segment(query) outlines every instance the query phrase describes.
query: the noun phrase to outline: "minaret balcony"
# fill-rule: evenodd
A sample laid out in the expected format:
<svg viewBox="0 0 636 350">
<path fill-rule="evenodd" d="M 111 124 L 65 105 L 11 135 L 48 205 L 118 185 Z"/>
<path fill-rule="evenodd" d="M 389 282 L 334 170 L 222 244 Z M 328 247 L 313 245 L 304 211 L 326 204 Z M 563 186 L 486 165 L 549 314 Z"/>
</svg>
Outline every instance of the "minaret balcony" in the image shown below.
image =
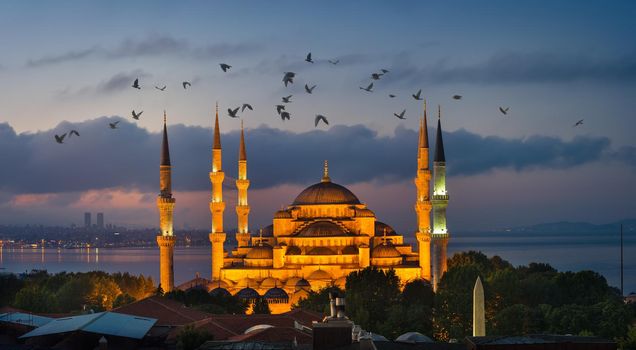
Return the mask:
<svg viewBox="0 0 636 350">
<path fill-rule="evenodd" d="M 435 194 L 432 196 L 432 200 L 435 201 L 448 201 L 449 199 L 449 195 L 447 194 L 443 195 L 439 195 Z"/>
</svg>

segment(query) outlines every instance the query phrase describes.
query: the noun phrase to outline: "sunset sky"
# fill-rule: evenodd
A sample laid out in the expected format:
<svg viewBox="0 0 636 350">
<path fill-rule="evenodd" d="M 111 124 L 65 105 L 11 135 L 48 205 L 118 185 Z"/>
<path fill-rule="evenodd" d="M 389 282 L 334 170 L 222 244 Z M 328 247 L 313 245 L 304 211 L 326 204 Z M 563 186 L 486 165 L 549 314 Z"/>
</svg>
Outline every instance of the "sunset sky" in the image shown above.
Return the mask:
<svg viewBox="0 0 636 350">
<path fill-rule="evenodd" d="M 81 224 L 83 211 L 104 212 L 108 223 L 136 226 L 158 226 L 155 198 L 158 192 L 160 138 L 163 110 L 167 110 L 177 209 L 175 216 L 176 228 L 209 228 L 209 180 L 214 104 L 219 101 L 226 177 L 226 227 L 233 228 L 239 120 L 228 117 L 226 110 L 249 102 L 255 109 L 241 114 L 246 130 L 252 228 L 270 223 L 274 211 L 290 203 L 302 189 L 320 180 L 323 159 L 329 159 L 331 179 L 349 188 L 383 220 L 404 233 L 415 231 L 414 213 L 417 128 L 423 105 L 410 96 L 420 90 L 429 103 L 429 135 L 435 135 L 437 105 L 441 105 L 449 179 L 448 221 L 451 232 L 497 228 L 563 220 L 603 223 L 634 217 L 636 210 L 636 113 L 636 4 L 632 1 L 443 1 L 371 1 L 269 2 L 67 1 L 45 2 L 2 1 L 0 11 L 0 224 Z M 282 122 L 273 107 L 291 93 L 293 102 L 287 106 L 292 120 Z M 375 82 L 372 94 L 358 89 L 371 83 L 370 75 L 384 68 L 391 71 Z M 57 145 L 52 137 L 76 129 L 82 134 Z M 286 89 L 281 80 L 285 71 L 297 72 L 295 83 Z M 314 127 L 315 114 L 326 115 L 331 125 Z M 311 96 L 302 90 L 305 83 L 318 86 Z M 120 119 L 119 130 L 110 130 L 107 123 Z M 140 121 L 131 119 L 132 110 L 143 111 Z M 233 68 L 223 74 L 218 63 L 229 63 Z M 312 52 L 315 64 L 303 62 L 308 51 Z M 141 90 L 131 88 L 134 78 L 140 78 Z M 500 106 L 511 108 L 505 117 L 497 110 Z M 405 109 L 406 121 L 392 116 Z M 183 80 L 193 83 L 187 91 L 180 87 Z M 165 92 L 158 91 L 154 86 L 168 85 Z M 572 127 L 581 118 L 584 125 Z"/>
</svg>

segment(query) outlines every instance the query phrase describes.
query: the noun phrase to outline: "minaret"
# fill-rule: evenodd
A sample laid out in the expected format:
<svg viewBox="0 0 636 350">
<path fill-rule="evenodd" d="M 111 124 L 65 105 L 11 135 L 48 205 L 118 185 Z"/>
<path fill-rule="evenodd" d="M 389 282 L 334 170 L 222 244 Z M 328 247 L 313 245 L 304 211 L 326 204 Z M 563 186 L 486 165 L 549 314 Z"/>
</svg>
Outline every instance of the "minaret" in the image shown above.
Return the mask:
<svg viewBox="0 0 636 350">
<path fill-rule="evenodd" d="M 175 204 L 175 200 L 172 196 L 171 187 L 171 167 L 165 110 L 164 112 L 164 123 L 160 165 L 160 193 L 157 199 L 157 206 L 159 211 L 160 227 L 160 233 L 157 237 L 157 242 L 160 249 L 160 283 L 164 292 L 168 292 L 174 289 L 174 276 L 173 261 L 174 249 L 176 238 L 173 233 L 173 213 Z"/>
<path fill-rule="evenodd" d="M 432 236 L 433 242 L 434 268 L 433 285 L 435 290 L 442 276 L 447 271 L 447 247 L 449 236 L 446 223 L 446 210 L 449 198 L 446 188 L 446 167 L 441 125 L 441 109 L 438 105 L 438 122 L 436 138 L 436 144 L 434 160 L 434 185 L 432 201 L 433 205 L 433 229 Z"/>
<path fill-rule="evenodd" d="M 424 102 L 424 113 L 423 117 L 420 121 L 418 153 L 418 164 L 417 175 L 414 180 L 417 190 L 417 197 L 415 207 L 417 217 L 418 229 L 416 233 L 416 237 L 418 242 L 419 262 L 421 270 L 421 278 L 431 281 L 431 267 L 430 246 L 431 242 L 430 229 L 430 214 L 432 205 L 429 199 L 431 174 L 429 167 L 429 149 L 427 125 L 426 102 Z"/>
<path fill-rule="evenodd" d="M 216 107 L 216 113 L 214 133 L 214 139 L 212 153 L 212 170 L 209 174 L 210 180 L 212 184 L 212 197 L 210 203 L 210 209 L 212 216 L 212 226 L 209 238 L 212 245 L 212 280 L 220 280 L 224 257 L 224 249 L 223 245 L 226 238 L 223 227 L 223 218 L 225 206 L 222 194 L 222 186 L 224 178 L 224 173 L 222 170 L 222 155 L 219 124 L 218 113 L 218 101 Z"/>
<path fill-rule="evenodd" d="M 236 238 L 239 247 L 244 247 L 249 245 L 250 236 L 248 226 L 248 216 L 250 211 L 250 207 L 248 204 L 247 191 L 251 182 L 247 178 L 247 164 L 245 142 L 244 135 L 243 122 L 241 119 L 241 129 L 239 153 L 238 168 L 238 178 L 236 181 L 236 185 L 238 192 L 238 201 L 236 206 L 237 222 L 237 229 Z"/>
</svg>

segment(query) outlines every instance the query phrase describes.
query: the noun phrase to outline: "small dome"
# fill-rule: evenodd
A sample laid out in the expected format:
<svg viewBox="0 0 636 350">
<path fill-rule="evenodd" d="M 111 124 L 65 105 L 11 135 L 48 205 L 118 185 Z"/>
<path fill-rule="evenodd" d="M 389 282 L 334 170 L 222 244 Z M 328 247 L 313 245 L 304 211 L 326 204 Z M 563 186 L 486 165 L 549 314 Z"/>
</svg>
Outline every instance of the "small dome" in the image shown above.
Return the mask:
<svg viewBox="0 0 636 350">
<path fill-rule="evenodd" d="M 310 280 L 330 280 L 333 278 L 332 277 L 327 271 L 321 270 L 319 269 L 310 274 L 308 278 Z"/>
<path fill-rule="evenodd" d="M 260 283 L 260 288 L 265 289 L 273 288 L 281 285 L 281 283 L 278 279 L 271 277 L 269 277 L 265 279 Z"/>
<path fill-rule="evenodd" d="M 280 300 L 283 299 L 288 300 L 289 298 L 288 294 L 282 289 L 280 288 L 275 287 L 270 289 L 264 294 L 264 298 L 269 299 L 276 299 Z"/>
<path fill-rule="evenodd" d="M 384 235 L 384 231 L 386 228 L 386 233 L 388 236 L 392 236 L 397 235 L 396 231 L 390 226 L 382 222 L 376 220 L 375 225 L 375 236 L 380 236 L 380 237 Z"/>
<path fill-rule="evenodd" d="M 401 254 L 393 245 L 389 244 L 382 244 L 375 247 L 372 252 L 372 258 L 400 258 Z"/>
<path fill-rule="evenodd" d="M 290 212 L 286 210 L 279 210 L 274 214 L 274 218 L 282 218 L 286 219 L 288 218 L 292 218 L 292 216 Z"/>
<path fill-rule="evenodd" d="M 289 255 L 301 255 L 302 252 L 301 251 L 300 247 L 296 246 L 288 246 L 286 254 Z"/>
<path fill-rule="evenodd" d="M 292 294 L 291 299 L 291 303 L 294 304 L 296 303 L 302 299 L 304 299 L 308 298 L 309 294 L 308 289 L 298 289 Z"/>
<path fill-rule="evenodd" d="M 308 252 L 307 255 L 335 255 L 335 252 L 330 249 L 331 248 L 323 247 L 315 247 Z"/>
<path fill-rule="evenodd" d="M 272 259 L 273 257 L 273 252 L 271 247 L 267 245 L 257 245 L 259 246 L 255 246 L 249 250 L 246 256 L 246 259 Z"/>
<path fill-rule="evenodd" d="M 341 226 L 329 221 L 317 221 L 305 227 L 300 231 L 298 232 L 297 236 L 302 237 L 319 237 L 340 236 L 349 235 Z"/>
<path fill-rule="evenodd" d="M 408 332 L 403 334 L 396 338 L 395 342 L 416 343 L 433 343 L 433 340 L 427 336 L 424 335 L 418 332 Z"/>
<path fill-rule="evenodd" d="M 264 227 L 260 232 L 262 235 L 262 237 L 273 237 L 273 225 L 270 224 L 270 225 Z"/>
<path fill-rule="evenodd" d="M 237 288 L 242 288 L 253 287 L 258 285 L 258 282 L 254 279 L 246 277 L 237 282 L 236 287 Z"/>
<path fill-rule="evenodd" d="M 358 198 L 349 190 L 343 186 L 328 181 L 324 181 L 308 187 L 299 194 L 294 201 L 292 205 L 332 204 L 361 204 Z"/>
<path fill-rule="evenodd" d="M 309 290 L 311 289 L 311 285 L 310 282 L 303 278 L 301 278 L 301 279 L 297 281 L 295 285 L 296 291 L 301 290 Z"/>
<path fill-rule="evenodd" d="M 231 295 L 231 293 L 226 289 L 221 287 L 217 287 L 213 289 L 208 293 L 212 296 L 219 297 L 230 297 Z"/>
<path fill-rule="evenodd" d="M 237 297 L 244 300 L 253 300 L 261 298 L 257 291 L 251 288 L 247 287 L 246 287 L 237 292 L 236 297 Z"/>
<path fill-rule="evenodd" d="M 347 246 L 342 249 L 342 254 L 358 254 L 358 248 L 357 246 L 349 245 L 351 246 Z"/>
</svg>

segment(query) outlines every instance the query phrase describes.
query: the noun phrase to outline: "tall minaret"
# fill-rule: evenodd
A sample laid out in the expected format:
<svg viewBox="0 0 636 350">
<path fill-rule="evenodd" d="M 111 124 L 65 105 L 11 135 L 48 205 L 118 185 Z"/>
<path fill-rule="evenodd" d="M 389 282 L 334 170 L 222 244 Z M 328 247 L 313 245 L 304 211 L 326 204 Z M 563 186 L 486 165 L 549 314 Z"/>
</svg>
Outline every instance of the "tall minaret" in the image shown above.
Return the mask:
<svg viewBox="0 0 636 350">
<path fill-rule="evenodd" d="M 432 201 L 433 205 L 433 231 L 432 235 L 434 250 L 434 276 L 433 285 L 435 290 L 442 276 L 447 271 L 447 247 L 449 236 L 446 223 L 446 210 L 449 198 L 446 188 L 446 168 L 441 123 L 441 109 L 438 105 L 438 121 L 434 162 L 434 185 Z"/>
<path fill-rule="evenodd" d="M 418 242 L 419 262 L 421 270 L 421 278 L 431 281 L 431 267 L 430 246 L 431 242 L 430 231 L 430 212 L 432 207 L 429 196 L 431 175 L 429 167 L 429 149 L 427 125 L 426 102 L 424 102 L 424 113 L 423 117 L 420 121 L 418 153 L 418 164 L 417 175 L 414 180 L 417 190 L 417 197 L 415 207 L 417 217 L 418 229 L 416 233 L 416 237 Z"/>
<path fill-rule="evenodd" d="M 225 206 L 222 194 L 222 186 L 224 178 L 224 173 L 222 170 L 222 155 L 219 124 L 218 113 L 218 101 L 216 107 L 216 113 L 214 133 L 214 139 L 212 153 L 212 170 L 209 174 L 212 185 L 212 197 L 210 203 L 210 209 L 212 216 L 212 228 L 209 237 L 212 247 L 212 280 L 220 280 L 224 256 L 224 249 L 223 245 L 226 238 L 223 227 L 223 218 Z"/>
<path fill-rule="evenodd" d="M 160 249 L 160 283 L 163 291 L 168 292 L 174 289 L 174 280 L 173 257 L 176 238 L 173 233 L 173 213 L 175 204 L 175 200 L 172 196 L 171 187 L 171 167 L 166 120 L 166 114 L 164 110 L 164 123 L 160 165 L 160 193 L 157 199 L 157 206 L 159 211 L 160 225 L 160 233 L 157 237 L 157 242 Z"/>
<path fill-rule="evenodd" d="M 250 211 L 250 207 L 248 204 L 247 192 L 250 182 L 247 178 L 247 164 L 245 143 L 244 136 L 243 122 L 241 119 L 241 129 L 239 153 L 238 168 L 238 178 L 236 181 L 236 186 L 238 190 L 238 201 L 236 206 L 237 222 L 237 230 L 236 237 L 239 247 L 248 246 L 250 237 L 248 226 L 248 216 Z"/>
</svg>

